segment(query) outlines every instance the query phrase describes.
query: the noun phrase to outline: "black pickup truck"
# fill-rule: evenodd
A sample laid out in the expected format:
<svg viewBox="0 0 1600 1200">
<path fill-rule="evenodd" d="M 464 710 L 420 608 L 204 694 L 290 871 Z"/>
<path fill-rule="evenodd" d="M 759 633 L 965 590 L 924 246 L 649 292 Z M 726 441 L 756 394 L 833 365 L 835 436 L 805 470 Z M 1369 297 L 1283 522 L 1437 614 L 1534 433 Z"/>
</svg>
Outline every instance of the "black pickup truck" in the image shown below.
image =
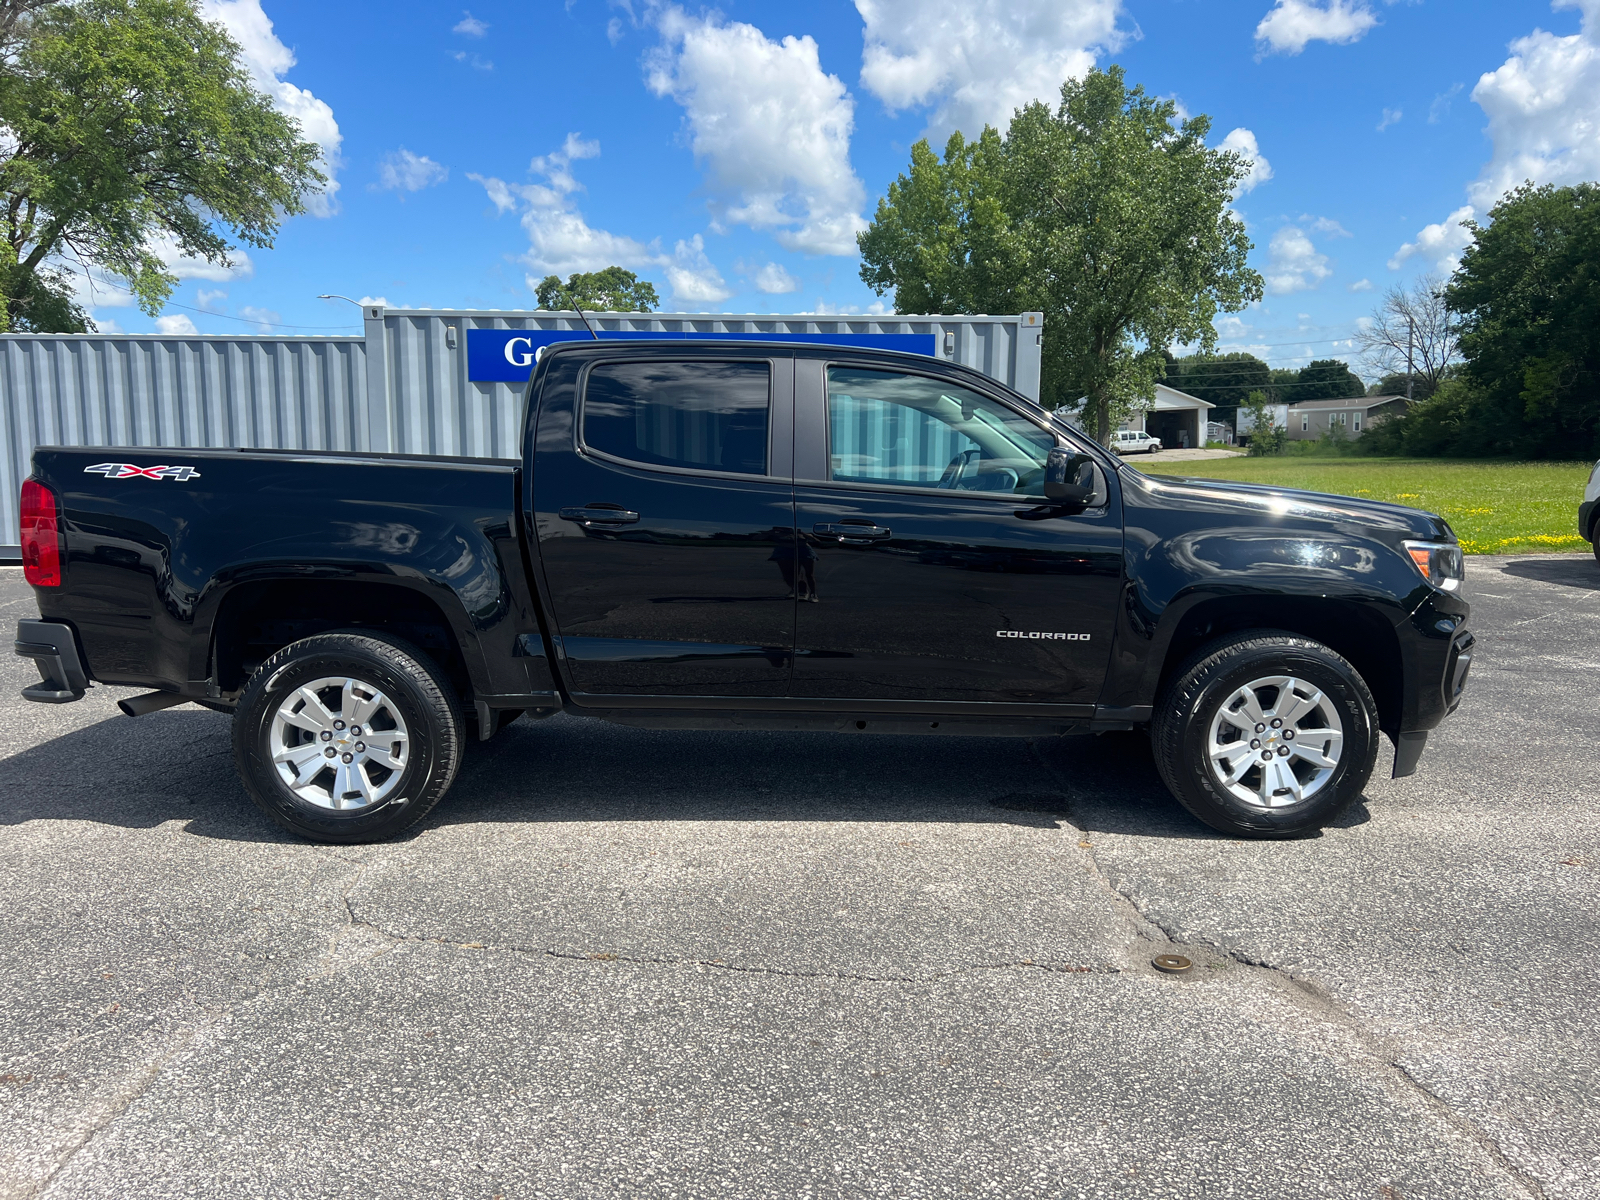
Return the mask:
<svg viewBox="0 0 1600 1200">
<path fill-rule="evenodd" d="M 121 704 L 131 716 L 188 701 L 233 714 L 233 752 L 246 787 L 267 815 L 299 835 L 335 843 L 381 839 L 422 819 L 448 790 L 469 740 L 490 738 L 513 719 L 570 712 L 630 726 L 1042 737 L 1147 728 L 1165 784 L 1200 821 L 1240 836 L 1280 836 L 1325 825 L 1360 795 L 1375 766 L 1380 729 L 1395 743 L 1395 776 L 1413 772 L 1429 731 L 1458 705 L 1472 656 L 1459 545 L 1440 517 L 1358 499 L 1142 474 L 1041 408 L 979 373 L 921 356 L 800 344 L 592 341 L 551 346 L 531 371 L 521 461 L 309 452 L 39 448 L 22 495 L 24 563 L 41 615 L 20 623 L 16 650 L 41 668 L 27 698 L 52 704 L 80 699 L 92 681 L 157 689 Z"/>
</svg>

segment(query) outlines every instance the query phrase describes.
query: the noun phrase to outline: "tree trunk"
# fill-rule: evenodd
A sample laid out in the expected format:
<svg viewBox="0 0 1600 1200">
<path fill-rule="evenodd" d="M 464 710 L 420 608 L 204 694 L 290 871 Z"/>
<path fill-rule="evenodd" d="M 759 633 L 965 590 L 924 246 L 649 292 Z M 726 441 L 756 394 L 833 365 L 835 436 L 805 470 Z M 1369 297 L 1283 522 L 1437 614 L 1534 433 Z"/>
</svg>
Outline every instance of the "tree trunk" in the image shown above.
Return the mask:
<svg viewBox="0 0 1600 1200">
<path fill-rule="evenodd" d="M 1096 440 L 1103 446 L 1108 445 L 1110 431 L 1109 404 L 1107 398 L 1101 395 L 1091 397 L 1090 403 L 1093 414 L 1095 434 Z"/>
</svg>

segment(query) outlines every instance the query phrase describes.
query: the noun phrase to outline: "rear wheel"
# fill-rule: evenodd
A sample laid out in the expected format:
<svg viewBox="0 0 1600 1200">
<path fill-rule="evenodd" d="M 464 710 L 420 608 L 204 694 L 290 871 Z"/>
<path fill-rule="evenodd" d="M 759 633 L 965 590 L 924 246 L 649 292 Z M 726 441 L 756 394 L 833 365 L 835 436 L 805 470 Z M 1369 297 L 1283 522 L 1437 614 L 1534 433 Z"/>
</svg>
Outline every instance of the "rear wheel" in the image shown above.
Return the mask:
<svg viewBox="0 0 1600 1200">
<path fill-rule="evenodd" d="M 1256 633 L 1237 636 L 1200 649 L 1181 669 L 1158 709 L 1151 733 L 1159 771 L 1174 796 L 1198 819 L 1225 833 L 1258 837 L 1285 836 L 1319 828 L 1334 820 L 1360 796 L 1375 766 L 1378 738 L 1376 707 L 1366 683 L 1347 660 L 1319 642 L 1288 634 Z"/>
<path fill-rule="evenodd" d="M 464 723 L 451 688 L 426 655 L 408 644 L 358 631 L 317 635 L 286 646 L 262 664 L 243 693 L 235 714 L 233 741 L 236 766 L 255 803 L 280 826 L 305 838 L 332 843 L 368 842 L 390 837 L 424 817 L 443 797 L 460 765 Z"/>
</svg>

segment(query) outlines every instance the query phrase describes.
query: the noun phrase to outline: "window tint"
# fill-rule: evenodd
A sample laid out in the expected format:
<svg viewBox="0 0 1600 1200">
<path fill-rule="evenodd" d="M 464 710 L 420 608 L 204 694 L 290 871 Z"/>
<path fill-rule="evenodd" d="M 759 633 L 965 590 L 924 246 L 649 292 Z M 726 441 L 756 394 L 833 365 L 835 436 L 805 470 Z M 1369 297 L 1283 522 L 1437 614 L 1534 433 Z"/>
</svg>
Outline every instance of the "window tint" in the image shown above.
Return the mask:
<svg viewBox="0 0 1600 1200">
<path fill-rule="evenodd" d="M 828 398 L 832 480 L 1014 494 L 1042 498 L 1045 461 L 1055 444 L 1054 437 L 999 403 L 977 393 L 926 377 L 840 367 L 828 370 Z"/>
<path fill-rule="evenodd" d="M 749 474 L 766 474 L 769 414 L 770 368 L 766 362 L 640 362 L 599 364 L 589 372 L 583 404 L 582 441 L 589 449 L 643 464 Z"/>
</svg>

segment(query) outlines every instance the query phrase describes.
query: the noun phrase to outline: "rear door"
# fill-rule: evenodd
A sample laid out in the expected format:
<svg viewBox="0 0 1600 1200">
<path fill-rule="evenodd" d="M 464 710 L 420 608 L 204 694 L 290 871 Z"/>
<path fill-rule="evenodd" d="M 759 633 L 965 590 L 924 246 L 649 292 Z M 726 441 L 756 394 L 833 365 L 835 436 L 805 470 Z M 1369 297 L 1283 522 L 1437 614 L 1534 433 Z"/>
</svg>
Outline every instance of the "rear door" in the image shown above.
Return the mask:
<svg viewBox="0 0 1600 1200">
<path fill-rule="evenodd" d="M 795 601 L 792 487 L 792 356 L 752 350 L 669 357 L 598 353 L 577 366 L 555 363 L 541 397 L 533 467 L 535 526 L 556 644 L 577 702 L 605 706 L 607 696 L 778 696 L 786 693 L 790 676 Z"/>
<path fill-rule="evenodd" d="M 796 520 L 799 544 L 795 695 L 908 701 L 1093 705 L 1104 681 L 1122 577 L 1122 519 L 1115 489 L 1098 467 L 1091 468 L 1099 503 L 1084 509 L 1048 503 L 1042 491 L 1046 456 L 1063 438 L 1023 409 L 935 374 L 801 358 L 797 360 Z"/>
</svg>

